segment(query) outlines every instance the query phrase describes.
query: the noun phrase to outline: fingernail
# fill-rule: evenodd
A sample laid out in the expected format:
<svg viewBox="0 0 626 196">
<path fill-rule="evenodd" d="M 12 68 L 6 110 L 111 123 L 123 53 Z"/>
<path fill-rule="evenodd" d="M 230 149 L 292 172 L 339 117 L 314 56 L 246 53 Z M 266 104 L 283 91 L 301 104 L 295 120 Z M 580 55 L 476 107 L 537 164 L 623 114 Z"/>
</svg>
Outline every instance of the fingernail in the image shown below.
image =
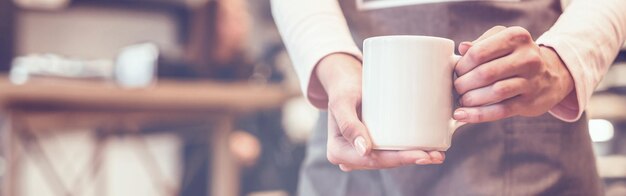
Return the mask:
<svg viewBox="0 0 626 196">
<path fill-rule="evenodd" d="M 421 165 L 431 164 L 433 162 L 429 159 L 420 159 L 415 162 L 415 163 Z"/>
<path fill-rule="evenodd" d="M 464 110 L 456 110 L 453 115 L 453 117 L 457 120 L 463 120 L 468 117 L 467 111 L 466 113 Z"/>
<path fill-rule="evenodd" d="M 361 156 L 365 156 L 366 150 L 367 149 L 365 140 L 361 135 L 354 140 L 354 145 L 357 151 Z"/>
<path fill-rule="evenodd" d="M 464 45 L 470 47 L 472 46 L 472 42 L 461 42 L 460 45 Z"/>
</svg>

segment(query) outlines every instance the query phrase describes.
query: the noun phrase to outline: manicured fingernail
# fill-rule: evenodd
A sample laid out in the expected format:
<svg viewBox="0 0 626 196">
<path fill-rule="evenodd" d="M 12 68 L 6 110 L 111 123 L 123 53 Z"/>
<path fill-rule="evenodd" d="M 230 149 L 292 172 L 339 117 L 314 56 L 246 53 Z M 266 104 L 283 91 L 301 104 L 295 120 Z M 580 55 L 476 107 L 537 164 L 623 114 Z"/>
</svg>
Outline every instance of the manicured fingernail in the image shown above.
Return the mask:
<svg viewBox="0 0 626 196">
<path fill-rule="evenodd" d="M 354 145 L 356 149 L 359 154 L 359 155 L 364 156 L 366 152 L 366 148 L 367 149 L 365 140 L 361 135 L 354 140 Z"/>
<path fill-rule="evenodd" d="M 429 159 L 420 159 L 415 162 L 415 163 L 421 165 L 431 164 L 433 162 Z"/>
<path fill-rule="evenodd" d="M 463 120 L 467 118 L 468 116 L 467 112 L 466 112 L 463 110 L 456 110 L 453 115 L 456 120 Z"/>
<path fill-rule="evenodd" d="M 464 45 L 470 47 L 472 46 L 472 42 L 461 42 L 460 45 Z"/>
</svg>

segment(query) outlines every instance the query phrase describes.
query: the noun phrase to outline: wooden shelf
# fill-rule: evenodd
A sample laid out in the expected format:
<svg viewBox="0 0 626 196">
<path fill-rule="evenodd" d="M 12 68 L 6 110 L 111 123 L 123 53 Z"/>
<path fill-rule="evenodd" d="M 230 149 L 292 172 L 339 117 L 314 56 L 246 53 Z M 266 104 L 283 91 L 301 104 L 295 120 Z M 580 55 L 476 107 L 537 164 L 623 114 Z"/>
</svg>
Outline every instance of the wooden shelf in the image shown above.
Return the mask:
<svg viewBox="0 0 626 196">
<path fill-rule="evenodd" d="M 185 81 L 163 80 L 148 88 L 134 89 L 124 89 L 113 84 L 100 81 L 86 81 L 43 79 L 34 79 L 23 85 L 15 85 L 10 83 L 6 77 L 0 77 L 0 106 L 7 108 L 34 109 L 42 109 L 49 110 L 53 109 L 96 110 L 111 110 L 180 112 L 225 111 L 245 111 L 276 107 L 297 93 L 287 92 L 280 85 L 270 85 L 262 86 L 245 83 L 229 83 L 210 81 Z"/>
</svg>

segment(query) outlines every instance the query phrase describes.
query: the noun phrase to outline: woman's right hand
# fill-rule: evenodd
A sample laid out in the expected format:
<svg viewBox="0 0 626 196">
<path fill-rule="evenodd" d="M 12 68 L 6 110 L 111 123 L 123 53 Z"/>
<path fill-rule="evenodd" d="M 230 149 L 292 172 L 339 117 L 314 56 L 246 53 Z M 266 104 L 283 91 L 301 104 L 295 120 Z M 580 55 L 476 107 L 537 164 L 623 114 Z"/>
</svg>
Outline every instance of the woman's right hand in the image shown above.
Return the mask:
<svg viewBox="0 0 626 196">
<path fill-rule="evenodd" d="M 360 120 L 362 69 L 361 62 L 353 56 L 342 53 L 334 53 L 323 58 L 317 65 L 312 79 L 321 84 L 328 96 L 328 128 L 327 157 L 330 162 L 340 167 L 344 171 L 348 171 L 358 169 L 378 169 L 398 167 L 400 166 L 418 164 L 422 165 L 429 164 L 438 164 L 442 163 L 445 157 L 443 153 L 438 151 L 428 152 L 417 150 L 406 151 L 372 150 L 372 143 L 366 127 Z"/>
</svg>

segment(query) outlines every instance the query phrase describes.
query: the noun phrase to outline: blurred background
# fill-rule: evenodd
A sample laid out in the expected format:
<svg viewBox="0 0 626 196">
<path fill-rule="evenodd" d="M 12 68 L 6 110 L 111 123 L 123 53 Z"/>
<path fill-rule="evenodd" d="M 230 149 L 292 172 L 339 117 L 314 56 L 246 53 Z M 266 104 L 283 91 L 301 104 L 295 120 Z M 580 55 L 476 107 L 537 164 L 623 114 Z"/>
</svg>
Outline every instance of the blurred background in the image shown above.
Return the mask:
<svg viewBox="0 0 626 196">
<path fill-rule="evenodd" d="M 272 19 L 268 0 L 0 0 L 0 126 L 2 130 L 0 169 L 1 195 L 294 195 L 298 179 L 298 171 L 304 156 L 305 142 L 317 118 L 317 111 L 300 96 L 296 79 Z M 588 109 L 590 132 L 597 158 L 599 172 L 605 183 L 607 195 L 626 195 L 626 48 L 620 54 L 593 98 Z M 205 98 L 212 104 L 195 102 Z"/>
<path fill-rule="evenodd" d="M 317 111 L 299 96 L 299 87 L 270 13 L 269 0 L 0 0 L 0 77 L 2 83 L 11 84 L 11 88 L 34 89 L 33 91 L 77 91 L 71 84 L 85 83 L 86 94 L 108 92 L 101 100 L 84 104 L 76 111 L 52 111 L 44 100 L 13 104 L 15 97 L 0 98 L 5 102 L 0 117 L 3 135 L 22 131 L 21 127 L 28 126 L 28 134 L 17 134 L 17 138 L 24 142 L 17 144 L 2 139 L 4 153 L 0 160 L 0 178 L 3 182 L 14 181 L 2 191 L 3 195 L 294 195 L 299 167 L 304 157 L 305 139 L 317 118 Z M 238 107 L 256 99 L 272 100 L 267 105 L 244 111 L 233 110 L 227 135 L 212 134 L 221 124 L 190 119 L 142 123 L 127 122 L 132 125 L 109 128 L 111 122 L 78 124 L 73 119 L 100 119 L 102 112 L 95 115 L 86 110 L 101 111 L 98 105 L 110 101 L 123 104 L 128 97 L 123 91 L 138 91 L 138 88 L 183 97 L 196 95 L 193 90 L 201 90 L 206 83 L 216 101 Z M 225 174 L 234 176 L 237 185 L 224 188 L 220 179 L 233 179 L 232 176 L 215 176 L 217 152 L 211 142 L 221 137 L 237 172 Z M 242 102 L 223 100 L 219 96 L 235 90 L 214 85 L 235 84 L 247 89 L 276 89 L 273 92 L 279 96 L 263 98 L 264 90 L 257 96 L 244 97 Z M 28 110 L 25 118 L 33 116 L 30 108 L 53 116 L 64 116 L 63 125 L 54 126 L 38 121 L 20 121 L 16 111 Z M 219 108 L 202 112 L 208 120 L 224 112 Z M 168 92 L 170 88 L 161 86 L 166 80 L 186 90 Z M 37 93 L 23 96 L 50 98 Z M 59 89 L 37 88 L 43 84 Z M 236 190 L 234 193 L 214 190 Z M 19 167 L 7 165 L 17 163 Z M 117 93 L 119 97 L 107 94 Z"/>
</svg>

